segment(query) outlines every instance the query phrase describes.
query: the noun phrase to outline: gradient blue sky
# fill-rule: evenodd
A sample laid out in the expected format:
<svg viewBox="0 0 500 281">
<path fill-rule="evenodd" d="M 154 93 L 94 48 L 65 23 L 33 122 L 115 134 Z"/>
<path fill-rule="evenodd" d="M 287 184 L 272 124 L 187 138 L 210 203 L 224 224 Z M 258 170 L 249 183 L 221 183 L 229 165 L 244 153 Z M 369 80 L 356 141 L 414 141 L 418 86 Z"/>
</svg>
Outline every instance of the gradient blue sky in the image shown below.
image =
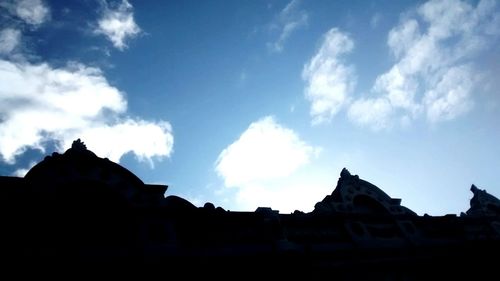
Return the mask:
<svg viewBox="0 0 500 281">
<path fill-rule="evenodd" d="M 2 175 L 23 175 L 34 164 L 53 151 L 65 151 L 74 139 L 80 138 L 98 155 L 118 162 L 149 183 L 169 184 L 167 195 L 179 195 L 200 206 L 208 201 L 226 209 L 253 211 L 259 206 L 269 206 L 284 213 L 296 210 L 311 211 L 316 203 L 332 192 L 343 167 L 380 187 L 391 196 L 403 199 L 403 204 L 420 214 L 440 215 L 467 211 L 472 194 L 469 189 L 472 183 L 496 196 L 500 196 L 500 3 L 494 0 L 468 1 L 135 1 L 80 0 L 76 1 L 8 0 L 0 2 L 0 171 Z"/>
</svg>

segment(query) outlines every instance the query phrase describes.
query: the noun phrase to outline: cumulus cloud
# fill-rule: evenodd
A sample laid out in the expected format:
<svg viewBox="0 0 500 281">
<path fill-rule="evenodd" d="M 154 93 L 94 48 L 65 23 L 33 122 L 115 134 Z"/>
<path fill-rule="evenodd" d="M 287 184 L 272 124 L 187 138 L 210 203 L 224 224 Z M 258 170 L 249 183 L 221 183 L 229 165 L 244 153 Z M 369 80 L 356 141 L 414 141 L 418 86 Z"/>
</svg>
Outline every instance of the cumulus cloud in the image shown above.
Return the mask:
<svg viewBox="0 0 500 281">
<path fill-rule="evenodd" d="M 308 14 L 303 10 L 299 10 L 300 0 L 291 0 L 287 5 L 276 17 L 271 25 L 271 29 L 276 29 L 280 31 L 280 34 L 277 39 L 273 42 L 268 42 L 267 45 L 270 50 L 274 52 L 279 52 L 283 51 L 285 42 L 291 35 L 294 32 L 299 28 L 307 25 L 308 21 Z"/>
<path fill-rule="evenodd" d="M 290 213 L 296 210 L 305 212 L 309 212 L 313 210 L 315 204 L 323 199 L 326 194 L 330 194 L 333 190 L 337 175 L 323 171 L 317 172 L 317 168 L 307 169 L 305 173 L 300 172 L 294 173 L 288 177 L 273 181 L 263 182 L 259 182 L 239 187 L 234 199 L 238 209 L 242 211 L 252 211 L 259 207 L 270 207 L 275 210 L 279 210 L 282 213 Z"/>
<path fill-rule="evenodd" d="M 270 180 L 288 176 L 300 167 L 308 163 L 311 158 L 318 152 L 318 148 L 310 146 L 303 142 L 293 130 L 284 127 L 277 123 L 273 117 L 268 116 L 257 121 L 251 124 L 245 132 L 233 143 L 221 152 L 216 163 L 216 171 L 224 180 L 226 186 L 231 187 L 244 185 L 255 181 Z"/>
<path fill-rule="evenodd" d="M 109 124 L 102 124 L 82 129 L 81 132 L 73 133 L 73 136 L 64 140 L 63 147 L 68 147 L 71 145 L 70 140 L 74 140 L 79 136 L 84 139 L 86 144 L 98 155 L 103 155 L 114 161 L 118 161 L 126 152 L 132 152 L 141 160 L 150 160 L 157 156 L 169 157 L 173 147 L 173 138 L 171 125 L 167 121 L 151 122 L 143 120 L 136 120 L 128 118 L 124 118 L 118 122 Z"/>
<path fill-rule="evenodd" d="M 350 120 L 361 125 L 371 125 L 374 130 L 379 130 L 388 127 L 392 112 L 392 108 L 389 101 L 384 98 L 379 98 L 375 99 L 359 99 L 354 102 L 350 107 L 348 111 L 348 116 Z"/>
<path fill-rule="evenodd" d="M 349 100 L 349 96 L 353 91 L 356 79 L 353 67 L 344 63 L 341 57 L 354 49 L 354 44 L 348 34 L 341 32 L 338 28 L 333 28 L 324 35 L 322 44 L 318 51 L 304 67 L 302 73 L 302 77 L 307 83 L 305 91 L 305 96 L 311 103 L 310 115 L 313 117 L 312 123 L 317 124 L 330 121 L 333 117 Z"/>
<path fill-rule="evenodd" d="M 470 96 L 471 90 L 475 82 L 470 70 L 468 66 L 450 67 L 437 83 L 435 87 L 426 92 L 424 98 L 424 103 L 426 106 L 427 118 L 432 122 L 436 122 L 442 120 L 450 120 L 468 111 L 472 106 L 473 102 Z"/>
<path fill-rule="evenodd" d="M 6 28 L 0 31 L 0 55 L 7 55 L 13 52 L 15 49 L 20 43 L 21 36 L 21 32 L 19 30 L 11 28 Z"/>
<path fill-rule="evenodd" d="M 373 88 L 373 91 L 378 92 L 384 92 L 385 94 L 383 98 L 389 102 L 391 107 L 406 109 L 411 112 L 416 113 L 420 106 L 414 101 L 414 97 L 417 91 L 418 85 L 417 81 L 405 75 L 404 73 L 398 65 L 397 66 L 392 67 L 390 71 L 378 77 Z"/>
<path fill-rule="evenodd" d="M 429 1 L 419 6 L 412 17 L 407 17 L 389 32 L 387 43 L 396 61 L 388 71 L 378 76 L 371 91 L 373 98 L 362 98 L 351 105 L 349 116 L 354 122 L 377 129 L 391 125 L 389 116 L 410 121 L 425 111 L 428 122 L 434 123 L 453 119 L 469 111 L 473 107 L 472 92 L 479 84 L 472 61 L 483 50 L 489 47 L 492 38 L 500 35 L 500 16 L 495 0 L 482 0 L 475 6 L 461 0 L 445 0 L 443 1 Z"/>
<path fill-rule="evenodd" d="M 122 92 L 109 84 L 100 69 L 74 63 L 62 68 L 54 68 L 47 63 L 35 64 L 27 62 L 16 63 L 0 59 L 0 154 L 5 162 L 13 164 L 17 156 L 29 148 L 44 150 L 44 146 L 47 141 L 55 141 L 60 151 L 66 149 L 74 139 L 80 137 L 96 152 L 102 157 L 107 157 L 117 162 L 125 153 L 132 152 L 140 159 L 150 159 L 154 157 L 168 157 L 172 151 L 173 137 L 170 125 L 166 122 L 152 122 L 133 119 L 126 116 L 127 104 Z"/>
<path fill-rule="evenodd" d="M 141 30 L 134 20 L 133 11 L 133 7 L 127 0 L 123 0 L 117 7 L 111 7 L 105 2 L 104 10 L 101 18 L 99 19 L 97 28 L 93 32 L 104 35 L 112 42 L 114 46 L 120 50 L 124 50 L 127 46 L 125 42 L 127 38 L 132 38 L 138 35 Z"/>
<path fill-rule="evenodd" d="M 41 24 L 50 19 L 50 9 L 46 6 L 42 0 L 7 0 L 0 4 L 0 5 L 6 8 L 13 15 L 19 18 L 30 25 L 37 26 Z"/>
<path fill-rule="evenodd" d="M 325 184 L 321 177 L 312 178 L 305 170 L 313 159 L 319 154 L 320 148 L 309 145 L 305 142 L 292 130 L 281 125 L 272 117 L 268 116 L 252 123 L 241 135 L 238 139 L 221 152 L 215 164 L 216 173 L 224 180 L 225 187 L 237 188 L 236 200 L 241 208 L 255 208 L 262 204 L 272 204 L 272 207 L 277 207 L 281 210 L 291 210 L 291 208 L 301 206 L 305 208 L 312 208 L 315 202 L 322 196 L 312 190 L 320 189 L 320 193 L 326 191 L 331 183 Z M 312 200 L 303 200 L 305 195 Z M 305 202 L 309 206 L 303 206 Z"/>
</svg>

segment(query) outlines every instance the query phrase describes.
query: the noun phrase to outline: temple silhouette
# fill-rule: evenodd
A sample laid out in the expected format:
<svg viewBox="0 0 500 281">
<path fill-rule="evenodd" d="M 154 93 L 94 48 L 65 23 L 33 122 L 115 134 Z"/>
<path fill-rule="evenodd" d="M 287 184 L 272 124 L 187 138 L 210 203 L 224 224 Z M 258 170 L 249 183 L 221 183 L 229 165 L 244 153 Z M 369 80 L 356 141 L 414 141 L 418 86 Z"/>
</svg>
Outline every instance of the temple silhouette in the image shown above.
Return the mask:
<svg viewBox="0 0 500 281">
<path fill-rule="evenodd" d="M 306 273 L 311 277 L 335 276 L 334 280 L 405 280 L 438 279 L 469 276 L 480 277 L 495 276 L 500 243 L 500 200 L 473 185 L 470 209 L 458 215 L 452 214 L 441 216 L 418 215 L 401 204 L 401 199 L 392 198 L 376 186 L 343 169 L 334 191 L 315 205 L 314 210 L 308 213 L 297 211 L 291 214 L 282 214 L 268 207 L 257 208 L 254 212 L 241 212 L 227 211 L 210 203 L 198 208 L 185 199 L 175 196 L 165 196 L 168 186 L 146 184 L 124 167 L 95 155 L 79 139 L 64 154 L 54 153 L 33 167 L 24 178 L 1 176 L 0 181 L 0 206 L 1 210 L 0 255 L 11 263 L 92 264 L 120 263 L 124 265 L 153 266 L 172 270 L 187 265 L 195 269 L 214 270 L 221 267 L 254 272 L 271 272 L 289 276 L 299 273 Z"/>
</svg>

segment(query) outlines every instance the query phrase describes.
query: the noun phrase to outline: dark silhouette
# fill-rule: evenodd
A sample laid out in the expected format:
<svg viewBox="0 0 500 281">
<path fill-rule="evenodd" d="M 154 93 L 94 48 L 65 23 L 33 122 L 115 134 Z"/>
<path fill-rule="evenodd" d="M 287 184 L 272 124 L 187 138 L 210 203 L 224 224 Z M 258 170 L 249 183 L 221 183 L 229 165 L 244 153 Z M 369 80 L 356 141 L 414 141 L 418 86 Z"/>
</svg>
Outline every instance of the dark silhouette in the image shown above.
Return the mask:
<svg viewBox="0 0 500 281">
<path fill-rule="evenodd" d="M 496 262 L 500 247 L 500 200 L 473 185 L 470 190 L 474 193 L 470 209 L 461 215 L 419 216 L 374 185 L 351 174 L 344 168 L 333 192 L 315 205 L 311 213 L 296 211 L 292 214 L 282 214 L 270 208 L 259 208 L 253 212 L 231 212 L 208 203 L 199 208 L 182 198 L 175 196 L 164 197 L 167 186 L 145 184 L 131 172 L 116 163 L 97 157 L 78 139 L 64 154 L 53 153 L 31 169 L 24 178 L 0 177 L 0 218 L 2 227 L 0 241 L 2 260 L 21 264 L 70 264 L 101 265 L 115 264 L 166 269 L 174 271 L 184 266 L 221 273 L 230 270 L 241 270 L 249 274 L 268 272 L 289 276 L 299 273 L 307 273 L 309 277 L 333 276 L 339 280 L 416 280 L 471 276 L 475 278 L 496 274 Z"/>
</svg>

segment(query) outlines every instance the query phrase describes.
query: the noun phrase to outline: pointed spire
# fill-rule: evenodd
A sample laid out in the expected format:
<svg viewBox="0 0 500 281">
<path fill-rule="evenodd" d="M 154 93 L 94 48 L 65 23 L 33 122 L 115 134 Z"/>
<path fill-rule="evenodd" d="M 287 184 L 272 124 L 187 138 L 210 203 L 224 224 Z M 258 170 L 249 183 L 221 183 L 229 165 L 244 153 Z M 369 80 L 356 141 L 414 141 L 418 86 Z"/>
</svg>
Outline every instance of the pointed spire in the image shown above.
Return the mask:
<svg viewBox="0 0 500 281">
<path fill-rule="evenodd" d="M 345 168 L 343 168 L 340 174 L 341 178 L 347 178 L 351 177 L 351 175 L 349 171 Z"/>
</svg>

